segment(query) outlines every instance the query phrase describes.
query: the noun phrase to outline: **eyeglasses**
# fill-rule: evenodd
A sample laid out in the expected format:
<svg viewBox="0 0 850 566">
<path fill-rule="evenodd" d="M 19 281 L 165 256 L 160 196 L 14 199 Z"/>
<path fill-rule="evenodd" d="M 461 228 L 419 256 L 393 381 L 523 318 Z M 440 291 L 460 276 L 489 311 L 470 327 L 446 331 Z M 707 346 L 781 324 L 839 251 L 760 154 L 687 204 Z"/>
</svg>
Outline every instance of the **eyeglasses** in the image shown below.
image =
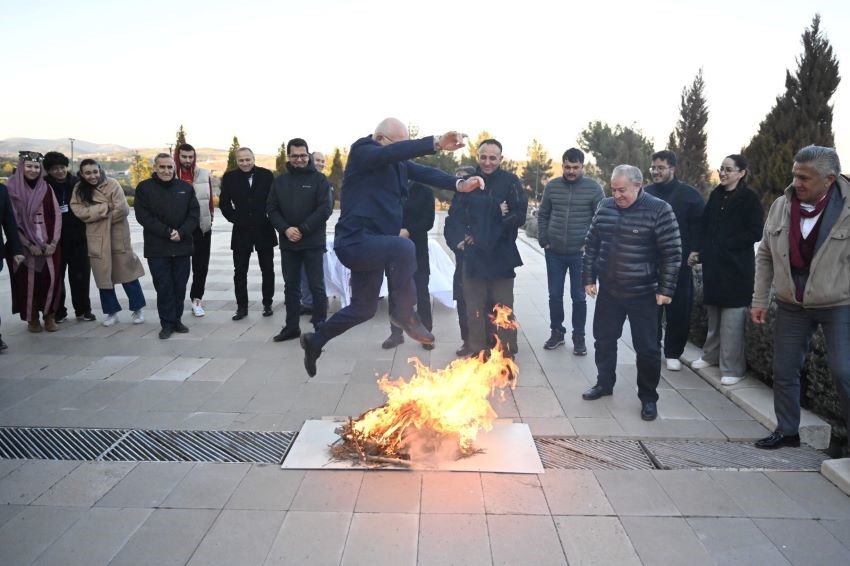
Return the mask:
<svg viewBox="0 0 850 566">
<path fill-rule="evenodd" d="M 727 173 L 737 172 L 741 170 L 739 168 L 729 167 L 721 167 L 717 169 L 718 173 Z"/>
<path fill-rule="evenodd" d="M 309 159 L 309 154 L 305 153 L 303 154 L 289 154 L 289 158 L 290 160 L 303 159 Z"/>
<path fill-rule="evenodd" d="M 652 172 L 658 172 L 662 173 L 670 169 L 670 167 L 662 166 L 650 166 L 649 169 Z"/>
</svg>

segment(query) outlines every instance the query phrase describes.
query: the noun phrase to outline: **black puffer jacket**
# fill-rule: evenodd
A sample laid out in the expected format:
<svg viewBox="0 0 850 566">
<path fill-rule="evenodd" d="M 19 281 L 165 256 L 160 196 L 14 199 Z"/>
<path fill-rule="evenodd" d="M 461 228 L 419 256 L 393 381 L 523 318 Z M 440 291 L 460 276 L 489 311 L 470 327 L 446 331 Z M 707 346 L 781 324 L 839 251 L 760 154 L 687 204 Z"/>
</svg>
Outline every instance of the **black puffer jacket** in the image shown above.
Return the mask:
<svg viewBox="0 0 850 566">
<path fill-rule="evenodd" d="M 280 249 L 299 250 L 320 248 L 326 249 L 326 223 L 332 211 L 331 188 L 327 178 L 321 173 L 316 171 L 312 164 L 302 168 L 297 168 L 286 163 L 287 172 L 275 178 L 269 193 L 266 206 L 267 216 L 273 227 L 280 232 Z M 291 242 L 284 233 L 290 227 L 298 228 L 303 238 L 297 242 Z"/>
<path fill-rule="evenodd" d="M 629 208 L 619 208 L 612 197 L 602 201 L 592 222 L 586 238 L 582 275 L 583 285 L 594 284 L 599 279 L 601 289 L 615 297 L 622 298 L 633 298 L 652 293 L 656 293 L 670 297 L 674 295 L 681 259 L 681 239 L 676 218 L 669 204 L 648 194 L 642 190 L 635 201 Z"/>
</svg>

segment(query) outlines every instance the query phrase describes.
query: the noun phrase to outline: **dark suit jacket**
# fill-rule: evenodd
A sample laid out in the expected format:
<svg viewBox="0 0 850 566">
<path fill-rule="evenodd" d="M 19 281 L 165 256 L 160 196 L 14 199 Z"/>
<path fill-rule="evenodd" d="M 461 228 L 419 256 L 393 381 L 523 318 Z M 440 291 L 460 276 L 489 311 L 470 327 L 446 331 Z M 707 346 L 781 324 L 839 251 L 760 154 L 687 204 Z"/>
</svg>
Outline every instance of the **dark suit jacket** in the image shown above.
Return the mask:
<svg viewBox="0 0 850 566">
<path fill-rule="evenodd" d="M 448 190 L 454 190 L 458 178 L 431 167 L 424 166 L 408 160 L 416 157 L 434 153 L 432 136 L 416 140 L 406 140 L 382 146 L 368 136 L 356 141 L 351 147 L 340 193 L 341 215 L 336 225 L 335 247 L 339 248 L 358 243 L 369 237 L 377 235 L 398 235 L 402 227 L 403 204 L 407 196 L 409 180 Z"/>
<path fill-rule="evenodd" d="M 266 215 L 266 204 L 274 176 L 270 170 L 260 167 L 254 167 L 252 185 L 248 181 L 249 175 L 238 169 L 225 173 L 222 178 L 219 199 L 219 207 L 224 217 L 233 224 L 231 240 L 231 250 L 249 251 L 254 248 L 258 249 L 273 248 L 278 244 L 276 233 Z"/>
<path fill-rule="evenodd" d="M 0 184 L 0 224 L 2 224 L 2 229 L 0 229 L 0 252 L 10 252 L 6 256 L 10 257 L 23 254 L 23 249 L 18 234 L 18 230 L 7 189 L 5 185 Z M 4 231 L 8 242 L 8 249 L 7 251 L 3 235 Z M 0 258 L 0 272 L 3 269 L 2 258 Z"/>
</svg>

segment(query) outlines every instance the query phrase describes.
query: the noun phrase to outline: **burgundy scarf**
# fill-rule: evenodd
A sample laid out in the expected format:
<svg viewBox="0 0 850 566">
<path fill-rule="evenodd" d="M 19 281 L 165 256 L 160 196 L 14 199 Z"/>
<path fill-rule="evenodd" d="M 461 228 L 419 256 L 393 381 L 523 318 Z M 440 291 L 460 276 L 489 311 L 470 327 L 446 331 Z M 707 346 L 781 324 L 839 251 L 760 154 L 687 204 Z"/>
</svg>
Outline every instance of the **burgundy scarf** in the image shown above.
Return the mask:
<svg viewBox="0 0 850 566">
<path fill-rule="evenodd" d="M 801 217 L 807 218 L 811 218 L 821 214 L 829 202 L 832 195 L 834 184 L 833 184 L 822 199 L 816 204 L 814 210 L 810 211 L 805 210 L 801 207 L 801 203 L 793 190 L 791 196 L 791 214 L 789 236 L 790 259 L 792 268 L 799 269 L 804 269 L 808 268 L 808 264 L 803 256 L 801 244 L 802 244 Z"/>
</svg>

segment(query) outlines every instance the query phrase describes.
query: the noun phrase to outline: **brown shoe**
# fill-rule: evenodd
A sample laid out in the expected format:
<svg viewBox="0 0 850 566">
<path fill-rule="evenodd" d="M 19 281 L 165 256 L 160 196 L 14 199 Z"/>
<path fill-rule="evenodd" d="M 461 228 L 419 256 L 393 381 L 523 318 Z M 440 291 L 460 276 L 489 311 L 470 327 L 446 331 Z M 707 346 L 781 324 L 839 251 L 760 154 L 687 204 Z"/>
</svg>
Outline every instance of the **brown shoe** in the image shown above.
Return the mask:
<svg viewBox="0 0 850 566">
<path fill-rule="evenodd" d="M 28 323 L 28 331 L 35 333 L 39 333 L 43 331 L 43 329 L 37 316 L 34 316 Z"/>
<path fill-rule="evenodd" d="M 54 332 L 58 330 L 58 327 L 55 318 L 55 314 L 49 314 L 44 316 L 44 327 L 46 331 L 50 332 Z"/>
</svg>

